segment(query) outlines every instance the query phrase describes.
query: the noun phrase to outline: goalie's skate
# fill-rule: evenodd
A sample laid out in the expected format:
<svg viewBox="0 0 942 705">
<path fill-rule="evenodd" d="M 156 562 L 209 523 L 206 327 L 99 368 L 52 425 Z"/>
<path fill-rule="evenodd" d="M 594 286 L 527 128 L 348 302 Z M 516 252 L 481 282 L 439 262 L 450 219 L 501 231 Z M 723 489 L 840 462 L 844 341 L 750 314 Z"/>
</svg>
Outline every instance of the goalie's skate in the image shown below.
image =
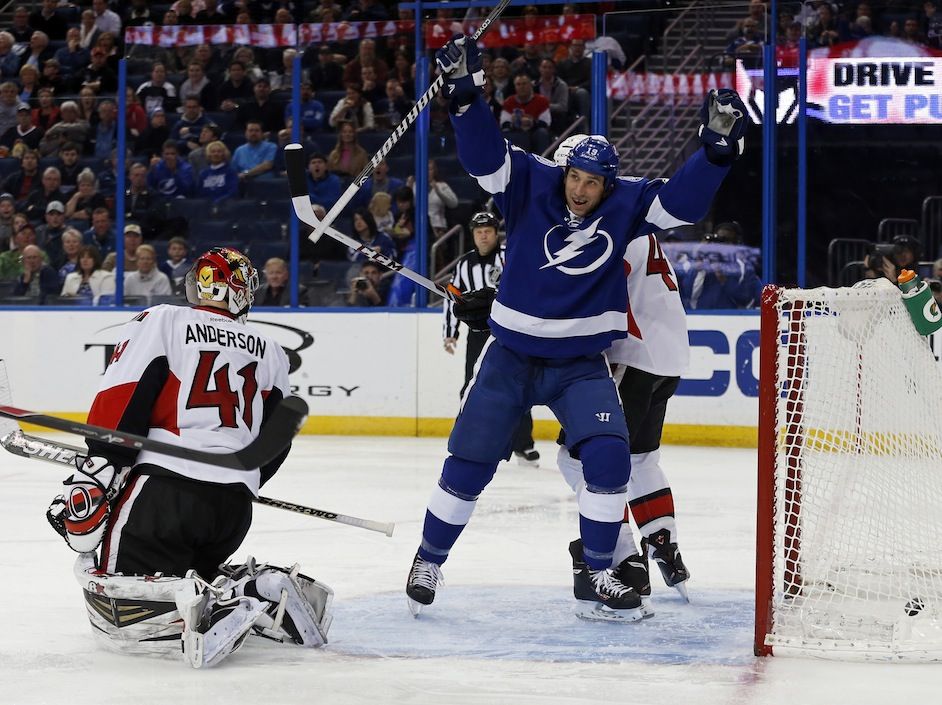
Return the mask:
<svg viewBox="0 0 942 705">
<path fill-rule="evenodd" d="M 676 544 L 669 541 L 670 536 L 667 529 L 662 529 L 642 539 L 642 552 L 656 561 L 667 586 L 675 588 L 688 603 L 689 597 L 685 583 L 690 577 L 689 571 L 686 567 Z"/>
<path fill-rule="evenodd" d="M 576 617 L 590 621 L 629 622 L 637 621 L 643 618 L 641 598 L 637 592 L 617 579 L 611 569 L 599 570 L 592 570 L 584 563 L 582 542 L 578 539 L 570 543 L 569 548 L 573 563 L 574 593 L 577 603 Z"/>
<path fill-rule="evenodd" d="M 409 575 L 406 588 L 409 610 L 417 618 L 423 607 L 431 604 L 434 600 L 437 586 L 443 582 L 440 565 L 424 560 L 416 553 Z"/>
</svg>

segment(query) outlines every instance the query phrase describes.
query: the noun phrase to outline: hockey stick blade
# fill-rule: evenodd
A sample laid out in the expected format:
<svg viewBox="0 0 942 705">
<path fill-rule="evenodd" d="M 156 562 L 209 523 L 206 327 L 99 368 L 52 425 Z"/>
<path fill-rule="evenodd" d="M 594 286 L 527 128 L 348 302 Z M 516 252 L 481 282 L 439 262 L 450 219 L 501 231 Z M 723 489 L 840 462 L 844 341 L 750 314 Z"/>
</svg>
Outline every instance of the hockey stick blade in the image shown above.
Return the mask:
<svg viewBox="0 0 942 705">
<path fill-rule="evenodd" d="M 27 435 L 19 429 L 0 439 L 0 446 L 12 454 L 22 457 L 45 461 L 75 468 L 77 459 L 84 458 L 87 451 L 81 448 L 64 444 L 55 443 L 46 439 Z M 387 536 L 392 537 L 395 524 L 379 522 L 350 516 L 268 497 L 258 497 L 254 501 L 263 505 L 326 520 L 383 533 Z"/>
<path fill-rule="evenodd" d="M 338 231 L 328 225 L 325 231 L 328 235 L 369 260 L 398 273 L 433 293 L 455 302 L 460 298 L 460 291 L 450 284 L 446 287 L 442 287 L 431 280 L 417 273 L 391 258 Z M 294 142 L 284 147 L 285 163 L 293 207 L 299 220 L 310 228 L 316 228 L 319 223 L 309 197 L 306 181 L 303 146 Z M 309 237 L 314 240 L 313 232 Z"/>
<path fill-rule="evenodd" d="M 432 101 L 445 82 L 444 74 L 440 74 L 434 80 L 412 108 L 398 125 L 359 175 L 354 179 L 341 196 L 329 210 L 323 221 L 316 222 L 315 229 L 311 237 L 315 243 L 327 230 L 370 176 L 378 165 L 398 142 L 401 137 L 414 122 L 425 107 Z M 509 4 L 511 0 L 501 0 L 481 23 L 471 38 L 476 40 L 483 36 L 498 19 Z"/>
<path fill-rule="evenodd" d="M 273 459 L 287 447 L 303 423 L 308 413 L 307 403 L 297 397 L 287 397 L 281 401 L 257 438 L 242 450 L 229 453 L 214 453 L 190 449 L 133 434 L 7 406 L 0 406 L 0 416 L 15 420 L 82 436 L 89 439 L 135 450 L 144 450 L 160 454 L 237 470 L 249 470 L 258 468 Z"/>
</svg>

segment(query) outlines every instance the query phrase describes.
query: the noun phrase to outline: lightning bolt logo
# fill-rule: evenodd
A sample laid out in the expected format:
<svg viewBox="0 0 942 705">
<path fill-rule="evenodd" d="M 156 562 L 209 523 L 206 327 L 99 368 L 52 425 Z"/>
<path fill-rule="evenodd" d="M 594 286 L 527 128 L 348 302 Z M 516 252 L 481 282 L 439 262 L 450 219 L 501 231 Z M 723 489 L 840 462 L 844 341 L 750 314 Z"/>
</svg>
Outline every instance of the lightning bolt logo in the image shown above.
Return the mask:
<svg viewBox="0 0 942 705">
<path fill-rule="evenodd" d="M 567 244 L 554 253 L 550 254 L 549 239 L 550 235 L 558 228 L 564 227 L 559 225 L 553 227 L 544 235 L 544 251 L 548 262 L 539 269 L 555 267 L 561 272 L 573 276 L 589 273 L 599 268 L 609 257 L 613 250 L 613 243 L 611 237 L 606 231 L 597 229 L 602 218 L 598 218 L 586 227 L 572 231 L 564 240 Z M 585 248 L 600 240 L 604 238 L 605 248 L 603 254 L 585 267 L 567 267 L 562 265 L 584 253 Z"/>
</svg>

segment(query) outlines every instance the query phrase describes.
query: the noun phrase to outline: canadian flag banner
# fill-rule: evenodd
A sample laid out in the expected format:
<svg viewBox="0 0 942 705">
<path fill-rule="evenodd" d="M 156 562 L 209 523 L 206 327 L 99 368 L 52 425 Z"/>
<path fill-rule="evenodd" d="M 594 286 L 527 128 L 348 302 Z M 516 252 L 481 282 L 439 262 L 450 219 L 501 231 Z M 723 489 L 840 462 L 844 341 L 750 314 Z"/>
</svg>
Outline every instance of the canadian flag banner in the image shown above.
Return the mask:
<svg viewBox="0 0 942 705">
<path fill-rule="evenodd" d="M 521 47 L 526 44 L 553 44 L 564 43 L 574 39 L 590 40 L 596 37 L 596 16 L 592 14 L 583 14 L 549 17 L 530 17 L 499 20 L 477 43 L 484 48 L 507 46 Z M 426 24 L 425 39 L 428 49 L 439 49 L 456 33 L 473 34 L 478 27 L 480 21 L 471 21 L 465 22 L 445 19 Z"/>
<path fill-rule="evenodd" d="M 608 96 L 617 99 L 668 99 L 676 97 L 681 100 L 699 101 L 709 91 L 725 85 L 732 87 L 732 75 L 713 72 L 707 73 L 667 74 L 648 72 L 609 72 L 607 82 Z"/>
</svg>

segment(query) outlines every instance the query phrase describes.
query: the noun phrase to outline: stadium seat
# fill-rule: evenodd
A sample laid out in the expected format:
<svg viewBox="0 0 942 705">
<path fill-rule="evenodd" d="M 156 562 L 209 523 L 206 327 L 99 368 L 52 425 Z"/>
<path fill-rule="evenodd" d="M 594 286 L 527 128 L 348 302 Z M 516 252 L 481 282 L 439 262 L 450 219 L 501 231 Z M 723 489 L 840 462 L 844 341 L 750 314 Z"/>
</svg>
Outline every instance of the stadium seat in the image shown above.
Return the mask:
<svg viewBox="0 0 942 705">
<path fill-rule="evenodd" d="M 289 196 L 288 182 L 286 178 L 271 178 L 267 179 L 258 179 L 248 182 L 246 186 L 246 198 L 269 201 L 287 200 Z"/>
<path fill-rule="evenodd" d="M 264 265 L 270 258 L 277 257 L 285 260 L 289 260 L 289 247 L 287 243 L 259 241 L 249 242 L 248 249 L 248 255 L 258 269 L 262 269 Z"/>
</svg>

